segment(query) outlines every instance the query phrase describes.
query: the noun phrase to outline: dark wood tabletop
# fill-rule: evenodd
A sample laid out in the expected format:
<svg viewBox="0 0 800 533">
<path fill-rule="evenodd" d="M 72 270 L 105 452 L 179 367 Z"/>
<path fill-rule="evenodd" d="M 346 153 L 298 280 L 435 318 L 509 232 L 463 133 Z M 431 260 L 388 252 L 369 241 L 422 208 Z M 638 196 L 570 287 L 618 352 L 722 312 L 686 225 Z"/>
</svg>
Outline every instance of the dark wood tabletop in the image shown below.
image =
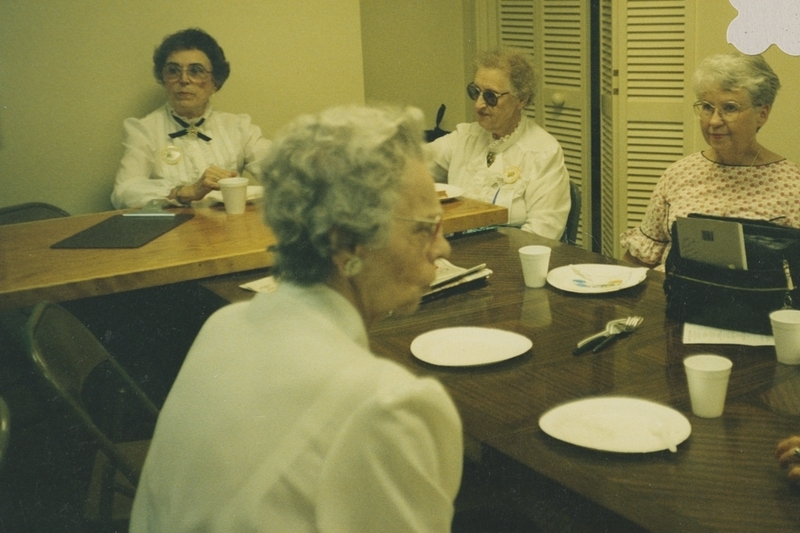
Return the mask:
<svg viewBox="0 0 800 533">
<path fill-rule="evenodd" d="M 573 492 L 648 532 L 755 532 L 800 531 L 800 489 L 788 483 L 772 454 L 778 441 L 792 434 L 800 434 L 800 367 L 777 364 L 774 348 L 725 345 L 683 345 L 681 324 L 665 318 L 664 274 L 650 270 L 644 283 L 616 292 L 601 294 L 574 294 L 551 287 L 525 288 L 517 249 L 530 243 L 552 246 L 550 268 L 583 263 L 615 264 L 619 261 L 511 228 L 505 229 L 451 239 L 451 262 L 466 267 L 485 262 L 494 272 L 486 285 L 425 302 L 412 316 L 388 318 L 369 331 L 373 352 L 397 361 L 418 374 L 434 376 L 444 384 L 458 407 L 463 422 L 468 455 L 478 452 L 500 454 L 522 471 L 531 472 Z M 539 417 L 552 408 L 569 401 L 596 396 L 625 396 L 651 400 L 673 408 L 687 417 L 692 427 L 690 438 L 677 446 L 677 452 L 613 453 L 579 447 L 548 436 L 538 426 Z M 514 359 L 481 367 L 436 367 L 416 359 L 409 350 L 414 337 L 434 329 L 457 326 L 484 326 L 525 334 L 533 343 L 532 351 Z M 687 355 L 710 352 L 731 358 L 733 365 L 724 413 L 721 418 L 705 419 L 692 415 L 682 361 Z M 577 341 L 601 330 L 609 320 L 633 315 L 645 318 L 638 330 L 597 354 L 571 355 Z M 238 288 L 238 284 L 267 274 L 260 272 L 205 281 L 204 286 L 232 301 L 251 298 L 254 293 Z M 632 531 L 624 525 L 608 531 Z M 527 494 L 516 494 L 523 503 Z"/>
<path fill-rule="evenodd" d="M 460 410 L 466 436 L 651 531 L 675 532 L 742 531 L 800 531 L 800 491 L 788 483 L 772 455 L 778 441 L 800 430 L 800 367 L 778 364 L 773 347 L 756 347 L 682 344 L 682 325 L 664 317 L 663 273 L 649 271 L 644 283 L 621 291 L 603 294 L 579 294 L 564 292 L 549 285 L 540 289 L 525 289 L 517 249 L 526 244 L 546 244 L 553 248 L 550 268 L 569 264 L 617 262 L 612 259 L 511 228 L 453 240 L 451 261 L 464 267 L 484 261 L 494 272 L 486 286 L 425 303 L 414 315 L 387 319 L 369 333 L 374 352 L 395 360 L 420 374 L 436 376 L 445 385 Z M 538 419 L 548 410 L 568 401 L 595 396 L 628 396 L 655 401 L 680 411 L 691 421 L 692 433 L 676 452 L 612 453 L 582 448 L 548 436 L 538 427 Z M 453 326 L 482 326 L 514 331 L 532 339 L 532 352 L 508 361 L 477 368 L 440 368 L 418 361 L 409 350 L 415 336 L 433 329 Z M 682 359 L 695 353 L 713 353 L 728 356 L 733 364 L 724 415 L 713 420 L 692 416 Z M 608 320 L 637 314 L 645 318 L 640 329 L 597 354 L 571 355 L 577 341 L 602 329 Z"/>
</svg>

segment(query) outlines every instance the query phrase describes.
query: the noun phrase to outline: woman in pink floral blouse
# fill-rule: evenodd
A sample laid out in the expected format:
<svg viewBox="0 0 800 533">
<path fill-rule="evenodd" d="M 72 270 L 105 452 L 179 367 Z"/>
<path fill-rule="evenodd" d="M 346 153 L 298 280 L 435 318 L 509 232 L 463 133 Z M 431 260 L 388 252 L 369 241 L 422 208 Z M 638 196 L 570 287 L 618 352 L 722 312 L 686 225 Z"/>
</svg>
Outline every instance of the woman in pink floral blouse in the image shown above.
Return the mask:
<svg viewBox="0 0 800 533">
<path fill-rule="evenodd" d="M 627 249 L 626 260 L 661 269 L 671 246 L 670 230 L 676 218 L 693 213 L 766 220 L 793 227 L 800 227 L 800 167 L 758 143 L 756 134 L 767 121 L 780 84 L 778 77 L 762 57 L 729 53 L 707 57 L 695 72 L 693 83 L 697 101 L 694 106 L 708 148 L 679 160 L 668 168 L 658 182 L 641 225 L 621 234 L 621 245 Z"/>
</svg>

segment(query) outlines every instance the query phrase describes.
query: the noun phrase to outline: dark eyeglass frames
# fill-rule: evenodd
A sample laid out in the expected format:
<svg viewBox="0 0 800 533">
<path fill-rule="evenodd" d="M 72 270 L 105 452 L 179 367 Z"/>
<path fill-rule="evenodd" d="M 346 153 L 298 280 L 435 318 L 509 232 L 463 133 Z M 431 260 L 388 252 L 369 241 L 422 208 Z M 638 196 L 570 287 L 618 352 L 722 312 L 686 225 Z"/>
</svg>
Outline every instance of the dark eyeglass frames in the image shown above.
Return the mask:
<svg viewBox="0 0 800 533">
<path fill-rule="evenodd" d="M 497 105 L 499 98 L 510 93 L 511 92 L 498 93 L 488 90 L 482 91 L 478 86 L 473 83 L 466 86 L 468 96 L 474 101 L 477 101 L 478 97 L 481 95 L 488 106 L 493 107 Z"/>
</svg>

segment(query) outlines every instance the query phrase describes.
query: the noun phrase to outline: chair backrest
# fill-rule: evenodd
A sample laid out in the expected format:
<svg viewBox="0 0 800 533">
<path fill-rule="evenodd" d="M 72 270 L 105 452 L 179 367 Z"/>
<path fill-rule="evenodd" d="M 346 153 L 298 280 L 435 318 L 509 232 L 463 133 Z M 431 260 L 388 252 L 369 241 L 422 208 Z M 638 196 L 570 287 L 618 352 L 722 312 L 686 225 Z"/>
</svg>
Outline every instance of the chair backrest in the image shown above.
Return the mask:
<svg viewBox="0 0 800 533">
<path fill-rule="evenodd" d="M 46 219 L 64 217 L 70 216 L 68 212 L 50 204 L 39 202 L 29 202 L 0 208 L 0 225 L 7 225 Z"/>
<path fill-rule="evenodd" d="M 135 487 L 138 483 L 140 465 L 133 464 L 116 449 L 115 443 L 123 439 L 120 433 L 131 429 L 122 419 L 134 413 L 137 422 L 144 420 L 149 427 L 153 427 L 159 412 L 157 408 L 99 342 L 78 319 L 61 307 L 51 302 L 42 302 L 35 307 L 25 326 L 24 339 L 29 356 L 43 377 L 45 382 L 83 424 L 110 460 Z"/>
<path fill-rule="evenodd" d="M 573 182 L 570 182 L 570 193 L 571 205 L 564 233 L 561 238 L 561 242 L 576 245 L 581 212 L 581 194 L 580 187 Z"/>
<path fill-rule="evenodd" d="M 10 412 L 7 404 L 4 399 L 0 396 L 0 466 L 3 463 L 10 438 Z"/>
</svg>

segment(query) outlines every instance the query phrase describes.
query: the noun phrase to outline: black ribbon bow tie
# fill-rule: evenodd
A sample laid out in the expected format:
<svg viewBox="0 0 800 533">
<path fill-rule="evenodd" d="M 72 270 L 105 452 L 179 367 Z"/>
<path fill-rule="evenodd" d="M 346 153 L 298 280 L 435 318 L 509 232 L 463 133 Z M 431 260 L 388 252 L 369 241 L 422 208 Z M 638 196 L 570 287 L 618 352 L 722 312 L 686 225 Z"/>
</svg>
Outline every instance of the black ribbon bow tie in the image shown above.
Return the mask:
<svg viewBox="0 0 800 533">
<path fill-rule="evenodd" d="M 193 135 L 207 142 L 212 140 L 211 138 L 199 131 L 199 127 L 204 123 L 205 117 L 194 124 L 189 124 L 173 114 L 172 116 L 178 124 L 184 128 L 184 129 L 169 134 L 169 137 L 173 139 L 187 135 Z"/>
</svg>

